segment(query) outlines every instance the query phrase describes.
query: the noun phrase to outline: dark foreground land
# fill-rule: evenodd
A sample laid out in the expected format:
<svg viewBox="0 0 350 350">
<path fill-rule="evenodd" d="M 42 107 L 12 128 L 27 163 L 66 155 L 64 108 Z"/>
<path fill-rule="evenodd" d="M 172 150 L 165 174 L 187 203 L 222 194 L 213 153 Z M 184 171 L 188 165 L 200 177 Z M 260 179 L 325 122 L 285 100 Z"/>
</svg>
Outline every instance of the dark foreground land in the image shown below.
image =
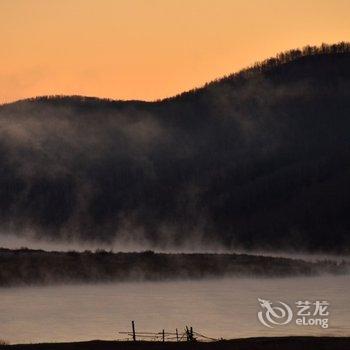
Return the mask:
<svg viewBox="0 0 350 350">
<path fill-rule="evenodd" d="M 0 349 L 37 350 L 90 350 L 156 350 L 166 349 L 168 350 L 189 349 L 207 350 L 212 349 L 224 350 L 228 349 L 243 350 L 336 350 L 350 350 L 350 337 L 284 337 L 262 338 L 251 338 L 245 339 L 225 340 L 213 342 L 194 342 L 190 343 L 184 342 L 153 342 L 109 341 L 97 341 L 69 343 L 28 344 L 24 344 L 5 346 L 0 346 Z"/>
<path fill-rule="evenodd" d="M 18 250 L 0 249 L 0 287 L 27 285 L 38 285 L 66 283 L 84 283 L 145 280 L 152 281 L 211 278 L 244 276 L 269 277 L 313 276 L 326 273 L 331 274 L 344 274 L 349 272 L 349 264 L 344 261 L 342 262 L 327 260 L 313 262 L 294 259 L 242 254 L 173 254 L 155 253 L 151 251 L 136 253 L 116 253 L 103 251 L 69 252 L 49 252 L 38 250 L 22 249 Z"/>
</svg>

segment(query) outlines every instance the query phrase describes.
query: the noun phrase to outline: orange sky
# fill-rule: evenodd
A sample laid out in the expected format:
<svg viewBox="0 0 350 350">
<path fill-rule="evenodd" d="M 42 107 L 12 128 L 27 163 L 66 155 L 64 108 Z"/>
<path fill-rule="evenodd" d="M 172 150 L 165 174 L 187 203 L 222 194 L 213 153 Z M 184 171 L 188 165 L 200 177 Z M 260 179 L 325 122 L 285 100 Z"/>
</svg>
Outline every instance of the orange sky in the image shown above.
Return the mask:
<svg viewBox="0 0 350 350">
<path fill-rule="evenodd" d="M 206 82 L 237 70 L 286 49 L 325 42 L 350 41 L 350 0 L 344 0 L 41 0 L 0 0 L 0 103 L 38 95 L 57 94 L 75 94 L 122 99 L 142 99 L 151 100 L 168 96 L 201 85 Z"/>
</svg>

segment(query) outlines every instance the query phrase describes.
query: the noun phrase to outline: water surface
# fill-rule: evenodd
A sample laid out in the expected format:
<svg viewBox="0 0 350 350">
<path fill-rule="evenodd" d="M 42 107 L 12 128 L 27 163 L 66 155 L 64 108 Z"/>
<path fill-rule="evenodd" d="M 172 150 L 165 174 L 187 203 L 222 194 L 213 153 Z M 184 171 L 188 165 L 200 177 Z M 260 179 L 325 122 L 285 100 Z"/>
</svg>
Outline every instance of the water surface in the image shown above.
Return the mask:
<svg viewBox="0 0 350 350">
<path fill-rule="evenodd" d="M 8 340 L 12 343 L 58 341 L 73 341 L 97 339 L 113 340 L 124 337 L 117 332 L 130 329 L 130 321 L 135 319 L 137 331 L 159 331 L 164 328 L 169 331 L 182 330 L 185 325 L 192 325 L 194 329 L 208 336 L 218 338 L 227 338 L 278 335 L 327 335 L 350 336 L 350 276 L 324 277 L 269 279 L 225 279 L 198 281 L 117 283 L 111 284 L 57 286 L 47 287 L 6 288 L 0 289 L 0 338 Z M 328 300 L 330 304 L 329 329 L 314 326 L 297 326 L 293 323 L 269 329 L 259 323 L 257 316 L 259 309 L 258 298 L 284 301 L 292 305 L 299 300 Z"/>
</svg>

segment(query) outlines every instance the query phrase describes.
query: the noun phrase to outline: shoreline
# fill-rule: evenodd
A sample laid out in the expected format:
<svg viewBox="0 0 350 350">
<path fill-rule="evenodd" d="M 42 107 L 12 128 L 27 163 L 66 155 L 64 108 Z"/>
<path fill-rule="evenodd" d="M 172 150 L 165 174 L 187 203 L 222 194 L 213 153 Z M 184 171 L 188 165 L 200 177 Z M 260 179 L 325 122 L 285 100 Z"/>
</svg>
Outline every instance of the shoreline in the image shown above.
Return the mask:
<svg viewBox="0 0 350 350">
<path fill-rule="evenodd" d="M 344 261 L 332 261 L 326 259 L 312 262 L 298 259 L 275 257 L 247 254 L 225 254 L 185 253 L 167 254 L 150 251 L 126 253 L 117 253 L 100 250 L 93 252 L 89 251 L 81 252 L 70 251 L 66 252 L 49 252 L 41 250 L 23 249 L 13 250 L 0 248 L 0 287 L 39 285 L 49 285 L 80 283 L 143 281 L 197 280 L 216 277 L 285 277 L 316 276 L 324 274 L 339 275 L 347 274 L 350 270 L 350 264 Z"/>
<path fill-rule="evenodd" d="M 243 338 L 227 340 L 222 340 L 210 342 L 202 342 L 198 341 L 192 342 L 175 342 L 131 341 L 111 341 L 95 340 L 80 342 L 24 344 L 5 345 L 1 345 L 0 349 L 6 349 L 8 348 L 22 350 L 39 350 L 43 349 L 52 350 L 84 350 L 116 350 L 120 349 L 133 350 L 140 349 L 149 350 L 154 349 L 158 350 L 163 349 L 220 349 L 224 350 L 228 349 L 243 350 L 297 350 L 301 349 L 308 350 L 350 350 L 350 337 L 323 337 L 301 336 L 286 336 L 284 337 L 265 337 Z"/>
</svg>

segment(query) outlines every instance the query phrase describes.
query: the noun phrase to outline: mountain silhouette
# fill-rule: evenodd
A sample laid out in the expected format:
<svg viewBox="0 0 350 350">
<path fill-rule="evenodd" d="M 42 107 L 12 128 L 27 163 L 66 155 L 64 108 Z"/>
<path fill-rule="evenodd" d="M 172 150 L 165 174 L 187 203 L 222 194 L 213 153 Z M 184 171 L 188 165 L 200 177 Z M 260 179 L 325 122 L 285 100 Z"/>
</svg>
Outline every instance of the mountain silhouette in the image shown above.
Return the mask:
<svg viewBox="0 0 350 350">
<path fill-rule="evenodd" d="M 117 240 L 140 243 L 154 248 L 211 247 L 293 250 L 315 252 L 350 252 L 350 44 L 340 43 L 289 51 L 239 72 L 177 96 L 155 102 L 106 100 L 75 96 L 50 96 L 24 100 L 0 106 L 0 231 L 54 239 L 110 242 Z"/>
</svg>

